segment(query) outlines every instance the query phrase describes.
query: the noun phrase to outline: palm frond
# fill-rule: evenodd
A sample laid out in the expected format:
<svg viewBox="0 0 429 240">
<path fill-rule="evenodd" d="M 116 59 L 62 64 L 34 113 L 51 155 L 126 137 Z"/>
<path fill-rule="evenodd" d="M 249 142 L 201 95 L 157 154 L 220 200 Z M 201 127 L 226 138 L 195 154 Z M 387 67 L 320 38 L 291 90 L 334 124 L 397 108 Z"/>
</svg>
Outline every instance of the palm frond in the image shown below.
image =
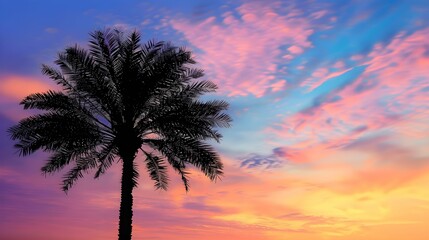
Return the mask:
<svg viewBox="0 0 429 240">
<path fill-rule="evenodd" d="M 68 78 L 69 82 L 73 87 L 70 93 L 76 95 L 85 102 L 90 110 L 98 113 L 105 118 L 108 118 L 109 113 L 119 114 L 115 110 L 120 109 L 121 104 L 120 100 L 120 96 L 111 78 L 107 77 L 107 73 L 102 71 L 95 62 L 92 56 L 91 56 L 83 49 L 76 46 L 65 49 L 64 53 L 60 54 L 56 62 L 61 67 L 62 71 Z"/>
<path fill-rule="evenodd" d="M 26 109 L 52 110 L 56 110 L 72 111 L 76 108 L 74 104 L 69 97 L 62 92 L 56 92 L 49 90 L 48 92 L 42 93 L 38 93 L 32 94 L 24 98 L 20 103 Z"/>
<path fill-rule="evenodd" d="M 149 153 L 143 150 L 142 149 L 143 152 L 146 156 L 145 163 L 146 161 L 146 168 L 148 169 L 150 176 L 153 181 L 155 181 L 155 186 L 158 190 L 159 189 L 167 190 L 169 180 L 167 174 L 167 168 L 162 157 L 156 156 L 152 153 Z"/>
<path fill-rule="evenodd" d="M 118 56 L 122 43 L 121 36 L 120 32 L 116 30 L 111 30 L 109 29 L 105 31 L 95 31 L 92 33 L 90 33 L 91 39 L 89 43 L 90 52 L 94 59 L 99 65 L 99 66 L 105 70 L 109 73 L 109 77 L 115 82 L 117 82 L 116 76 L 117 76 L 115 69 L 115 65 L 114 61 Z"/>
<path fill-rule="evenodd" d="M 30 154 L 39 149 L 47 151 L 53 151 L 58 150 L 63 147 L 68 148 L 75 146 L 86 148 L 94 146 L 101 141 L 103 137 L 100 134 L 97 126 L 86 119 L 80 117 L 72 114 L 50 113 L 45 113 L 26 118 L 22 120 L 16 125 L 12 127 L 8 130 L 12 140 L 19 140 L 19 142 L 15 145 L 23 156 Z"/>
<path fill-rule="evenodd" d="M 118 155 L 116 143 L 115 141 L 112 141 L 107 144 L 104 144 L 104 145 L 100 151 L 99 150 L 97 155 L 98 161 L 98 169 L 95 175 L 94 174 L 94 178 L 97 178 L 106 172 L 106 171 L 113 163 L 116 155 L 117 156 Z"/>
<path fill-rule="evenodd" d="M 60 150 L 51 155 L 49 159 L 45 165 L 41 168 L 42 173 L 44 174 L 53 173 L 61 170 L 70 163 L 72 159 L 73 153 L 65 150 Z"/>
<path fill-rule="evenodd" d="M 68 149 L 64 148 L 61 148 L 53 153 L 50 157 L 48 161 L 46 163 L 41 169 L 42 173 L 46 175 L 46 174 L 50 173 L 51 174 L 55 172 L 57 172 L 61 170 L 71 162 L 75 160 L 85 156 L 88 150 L 87 148 L 83 148 L 75 147 L 73 148 Z"/>
<path fill-rule="evenodd" d="M 185 164 L 176 160 L 176 161 L 169 159 L 169 162 L 170 164 L 173 168 L 180 176 L 186 192 L 188 192 L 190 189 L 189 177 L 188 176 L 189 174 L 190 173 L 185 170 L 186 166 L 184 165 Z"/>
<path fill-rule="evenodd" d="M 42 72 L 43 74 L 48 76 L 49 77 L 56 83 L 62 87 L 64 91 L 69 92 L 73 91 L 74 87 L 73 86 L 65 77 L 59 70 L 44 64 L 42 64 Z"/>
<path fill-rule="evenodd" d="M 89 169 L 94 168 L 97 166 L 97 160 L 95 152 L 89 152 L 87 155 L 76 160 L 76 163 L 74 167 L 70 170 L 63 176 L 62 189 L 66 193 L 74 184 L 78 179 L 84 177 L 84 173 L 87 173 Z"/>
<path fill-rule="evenodd" d="M 170 164 L 175 164 L 176 168 L 180 166 L 183 170 L 185 167 L 185 162 L 193 165 L 199 169 L 208 177 L 212 180 L 218 179 L 223 173 L 223 165 L 218 155 L 211 146 L 200 141 L 192 139 L 184 139 L 177 138 L 173 139 L 148 139 L 144 142 L 153 148 L 159 150 L 168 160 Z"/>
<path fill-rule="evenodd" d="M 158 134 L 169 138 L 177 135 L 186 138 L 191 138 L 199 140 L 213 139 L 219 142 L 222 136 L 216 129 L 218 127 L 229 127 L 231 120 L 230 116 L 222 111 L 228 108 L 228 104 L 223 101 L 198 102 L 191 99 L 183 99 L 182 96 L 177 98 L 171 97 L 153 107 L 146 116 L 146 118 L 143 118 L 138 125 L 139 128 L 142 132 L 149 128 Z M 151 120 L 147 121 L 149 117 Z"/>
</svg>

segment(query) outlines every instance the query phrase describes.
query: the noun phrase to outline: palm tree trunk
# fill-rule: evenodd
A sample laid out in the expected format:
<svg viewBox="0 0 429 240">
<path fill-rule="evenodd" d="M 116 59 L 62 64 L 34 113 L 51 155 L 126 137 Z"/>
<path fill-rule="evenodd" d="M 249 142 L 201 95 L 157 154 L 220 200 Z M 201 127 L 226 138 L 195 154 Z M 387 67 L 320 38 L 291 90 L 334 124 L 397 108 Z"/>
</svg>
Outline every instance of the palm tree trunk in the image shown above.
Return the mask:
<svg viewBox="0 0 429 240">
<path fill-rule="evenodd" d="M 122 178 L 121 183 L 121 200 L 119 216 L 119 231 L 118 235 L 120 240 L 131 240 L 132 232 L 132 221 L 133 211 L 132 213 L 133 199 L 132 193 L 133 189 L 133 162 L 134 158 L 131 154 L 130 156 L 122 158 L 123 162 Z"/>
</svg>

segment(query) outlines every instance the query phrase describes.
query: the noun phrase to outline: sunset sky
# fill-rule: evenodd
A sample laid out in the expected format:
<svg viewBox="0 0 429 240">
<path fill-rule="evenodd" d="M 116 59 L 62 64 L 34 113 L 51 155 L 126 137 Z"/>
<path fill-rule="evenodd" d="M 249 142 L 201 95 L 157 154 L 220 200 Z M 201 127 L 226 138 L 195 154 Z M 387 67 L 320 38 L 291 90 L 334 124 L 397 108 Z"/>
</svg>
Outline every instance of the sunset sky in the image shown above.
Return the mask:
<svg viewBox="0 0 429 240">
<path fill-rule="evenodd" d="M 138 240 L 238 240 L 424 240 L 428 239 L 429 219 L 429 2 L 425 0 L 384 1 L 380 0 L 324 1 L 309 0 L 257 1 L 160 0 L 156 1 L 72 1 L 0 0 L 0 240 L 37 240 L 116 239 L 120 191 L 120 166 L 116 165 L 100 179 L 94 180 L 91 173 L 82 179 L 66 194 L 60 190 L 62 173 L 44 177 L 39 170 L 48 156 L 42 151 L 27 157 L 19 157 L 5 130 L 30 113 L 23 111 L 18 102 L 28 94 L 58 87 L 40 72 L 42 62 L 52 65 L 58 51 L 75 44 L 86 46 L 91 31 L 110 27 L 126 31 L 139 30 L 143 40 L 165 40 L 192 50 L 207 79 L 219 84 L 219 91 L 208 97 L 226 100 L 231 104 L 229 111 L 234 120 L 232 128 L 222 130 L 224 137 L 221 143 L 215 145 L 225 165 L 224 175 L 220 182 L 212 183 L 200 173 L 192 171 L 190 192 L 186 193 L 178 175 L 170 174 L 172 181 L 168 191 L 155 190 L 142 164 L 139 186 L 135 191 L 133 239 Z"/>
</svg>

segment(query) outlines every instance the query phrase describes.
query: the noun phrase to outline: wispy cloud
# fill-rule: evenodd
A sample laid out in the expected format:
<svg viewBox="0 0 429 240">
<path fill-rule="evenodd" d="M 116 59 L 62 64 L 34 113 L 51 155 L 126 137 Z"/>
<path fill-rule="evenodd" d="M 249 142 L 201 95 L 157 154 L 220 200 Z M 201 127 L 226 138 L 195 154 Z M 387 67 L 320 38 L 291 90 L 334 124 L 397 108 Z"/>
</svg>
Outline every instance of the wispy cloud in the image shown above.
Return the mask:
<svg viewBox="0 0 429 240">
<path fill-rule="evenodd" d="M 429 34 L 429 29 L 425 29 L 409 35 L 399 34 L 388 45 L 377 44 L 368 56 L 364 59 L 360 60 L 365 69 L 355 80 L 315 100 L 314 104 L 295 114 L 284 119 L 283 123 L 272 128 L 270 132 L 286 138 L 293 138 L 314 143 L 321 141 L 329 141 L 350 136 L 357 138 L 363 134 L 385 129 L 391 131 L 397 130 L 397 124 L 410 118 L 416 113 L 423 114 L 429 118 L 429 108 L 427 104 L 428 99 L 425 90 L 429 85 L 429 58 L 426 38 Z M 338 73 L 329 73 L 318 68 L 312 76 L 320 82 L 325 82 L 349 70 L 342 70 Z M 321 84 L 314 84 L 312 88 L 319 86 Z"/>
<path fill-rule="evenodd" d="M 310 21 L 293 8 L 288 9 L 289 14 L 283 15 L 279 14 L 271 3 L 253 2 L 241 5 L 233 11 L 225 12 L 221 18 L 210 17 L 201 22 L 194 23 L 184 19 L 175 19 L 171 21 L 172 27 L 183 34 L 188 41 L 197 49 L 197 58 L 207 71 L 209 77 L 222 86 L 221 90 L 231 96 L 253 95 L 261 98 L 271 88 L 275 91 L 284 86 L 284 81 L 276 78 L 280 63 L 284 63 L 283 55 L 288 54 L 289 61 L 297 55 L 301 54 L 308 48 L 312 46 L 309 37 L 314 31 Z M 287 47 L 286 53 L 282 48 Z"/>
</svg>

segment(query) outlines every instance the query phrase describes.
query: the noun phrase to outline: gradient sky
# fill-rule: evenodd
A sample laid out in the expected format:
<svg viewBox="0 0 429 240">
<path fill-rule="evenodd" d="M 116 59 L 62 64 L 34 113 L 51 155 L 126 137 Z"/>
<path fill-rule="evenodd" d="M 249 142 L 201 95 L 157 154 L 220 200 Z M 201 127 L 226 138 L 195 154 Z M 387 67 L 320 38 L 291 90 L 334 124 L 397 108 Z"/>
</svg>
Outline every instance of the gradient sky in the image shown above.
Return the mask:
<svg viewBox="0 0 429 240">
<path fill-rule="evenodd" d="M 186 46 L 193 51 L 207 78 L 219 84 L 219 91 L 213 97 L 228 100 L 231 104 L 230 112 L 234 120 L 232 128 L 224 130 L 224 140 L 216 146 L 225 164 L 225 177 L 213 184 L 197 171 L 191 174 L 191 191 L 187 194 L 176 175 L 168 192 L 156 191 L 145 173 L 135 193 L 133 239 L 186 240 L 190 239 L 219 240 L 316 240 L 320 239 L 347 240 L 426 240 L 429 226 L 429 6 L 428 0 L 416 1 L 357 1 L 207 1 L 201 0 L 171 1 L 44 1 L 0 0 L 0 239 L 10 240 L 101 239 L 116 239 L 118 218 L 120 173 L 118 164 L 97 181 L 90 175 L 81 179 L 67 195 L 60 191 L 61 174 L 45 177 L 39 173 L 47 154 L 39 153 L 23 158 L 18 157 L 5 130 L 27 114 L 17 104 L 25 95 L 57 87 L 40 73 L 41 63 L 52 64 L 57 52 L 75 43 L 85 46 L 92 30 L 114 27 L 127 31 L 138 29 L 145 40 L 155 39 L 172 41 L 175 45 Z"/>
</svg>

